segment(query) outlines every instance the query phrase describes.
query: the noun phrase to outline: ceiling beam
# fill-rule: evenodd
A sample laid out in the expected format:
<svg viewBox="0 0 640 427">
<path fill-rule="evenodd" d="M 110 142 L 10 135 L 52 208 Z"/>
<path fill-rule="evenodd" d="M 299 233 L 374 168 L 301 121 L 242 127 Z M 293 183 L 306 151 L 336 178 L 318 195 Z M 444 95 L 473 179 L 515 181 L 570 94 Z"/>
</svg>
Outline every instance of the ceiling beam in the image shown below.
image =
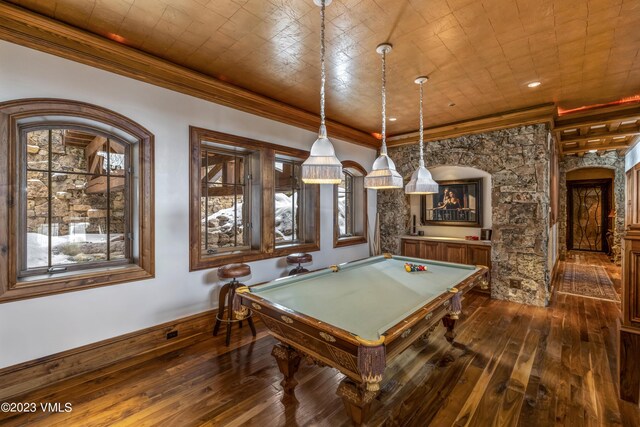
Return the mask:
<svg viewBox="0 0 640 427">
<path fill-rule="evenodd" d="M 295 107 L 177 65 L 116 42 L 62 23 L 16 6 L 0 1 L 0 39 L 138 80 L 253 114 L 315 132 L 319 129 L 319 115 Z M 371 134 L 331 120 L 326 120 L 329 136 L 364 146 L 376 148 L 380 142 Z M 313 142 L 313 138 L 309 138 L 309 143 Z"/>
<path fill-rule="evenodd" d="M 589 128 L 596 125 L 605 124 L 615 128 L 615 123 L 619 121 L 636 120 L 640 120 L 640 103 L 636 102 L 634 103 L 622 104 L 606 108 L 583 111 L 584 112 L 573 113 L 563 116 L 559 116 L 555 121 L 555 131 L 562 132 L 565 130 L 576 129 L 581 127 L 585 127 Z"/>
<path fill-rule="evenodd" d="M 528 108 L 510 111 L 469 120 L 452 123 L 430 128 L 424 129 L 424 141 L 432 141 L 456 137 L 464 135 L 481 133 L 520 126 L 542 123 L 548 123 L 552 129 L 553 125 L 553 119 L 556 112 L 555 104 L 549 103 Z M 397 135 L 387 138 L 388 146 L 394 146 L 410 144 L 418 142 L 419 138 L 419 131 Z"/>
<path fill-rule="evenodd" d="M 640 135 L 640 126 L 637 126 L 632 129 L 622 131 L 612 132 L 595 132 L 577 136 L 573 135 L 569 136 L 562 136 L 561 143 L 577 142 L 581 142 L 596 139 L 611 138 L 621 136 L 631 136 Z"/>
<path fill-rule="evenodd" d="M 599 145 L 594 145 L 582 147 L 568 148 L 564 148 L 563 154 L 576 154 L 588 152 L 589 150 L 596 149 L 599 151 L 626 149 L 630 148 L 628 143 L 617 143 L 619 144 Z"/>
</svg>

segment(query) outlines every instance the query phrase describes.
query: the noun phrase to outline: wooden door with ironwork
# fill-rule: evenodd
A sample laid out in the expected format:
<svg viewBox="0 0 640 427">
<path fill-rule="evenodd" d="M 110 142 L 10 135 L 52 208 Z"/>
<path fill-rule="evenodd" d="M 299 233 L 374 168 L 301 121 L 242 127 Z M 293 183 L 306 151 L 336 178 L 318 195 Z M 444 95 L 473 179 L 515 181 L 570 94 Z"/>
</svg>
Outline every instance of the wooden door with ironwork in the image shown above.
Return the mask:
<svg viewBox="0 0 640 427">
<path fill-rule="evenodd" d="M 608 226 L 607 216 L 609 212 L 609 189 L 611 184 L 611 180 L 599 180 L 597 181 L 575 181 L 567 183 L 567 235 L 567 246 L 569 250 L 578 250 L 604 252 L 609 252 L 608 243 L 606 237 Z"/>
</svg>

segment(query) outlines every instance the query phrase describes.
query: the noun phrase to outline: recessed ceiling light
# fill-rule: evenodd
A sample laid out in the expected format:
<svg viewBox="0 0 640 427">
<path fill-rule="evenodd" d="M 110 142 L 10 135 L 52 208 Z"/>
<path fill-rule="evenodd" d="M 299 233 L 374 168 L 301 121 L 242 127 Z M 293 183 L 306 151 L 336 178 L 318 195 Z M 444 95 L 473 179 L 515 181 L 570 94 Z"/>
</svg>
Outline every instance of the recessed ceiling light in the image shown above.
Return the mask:
<svg viewBox="0 0 640 427">
<path fill-rule="evenodd" d="M 529 83 L 526 85 L 530 88 L 534 88 L 537 87 L 541 85 L 541 82 L 539 81 L 534 81 Z"/>
<path fill-rule="evenodd" d="M 598 142 L 601 140 L 599 139 L 589 139 L 591 140 L 586 141 L 590 143 L 591 142 Z"/>
<path fill-rule="evenodd" d="M 599 125 L 594 125 L 590 127 L 592 129 L 596 129 L 603 128 L 607 125 L 603 124 L 597 124 Z"/>
<path fill-rule="evenodd" d="M 450 107 L 454 107 L 456 104 L 452 102 L 447 105 Z"/>
<path fill-rule="evenodd" d="M 389 119 L 387 119 L 391 122 L 393 122 L 397 121 L 397 118 L 395 117 L 389 117 Z"/>
<path fill-rule="evenodd" d="M 615 137 L 612 138 L 616 140 L 622 139 L 624 139 L 627 137 L 625 136 L 617 136 Z"/>
<path fill-rule="evenodd" d="M 595 149 L 592 149 L 587 151 L 590 153 L 595 153 L 599 150 Z"/>
</svg>

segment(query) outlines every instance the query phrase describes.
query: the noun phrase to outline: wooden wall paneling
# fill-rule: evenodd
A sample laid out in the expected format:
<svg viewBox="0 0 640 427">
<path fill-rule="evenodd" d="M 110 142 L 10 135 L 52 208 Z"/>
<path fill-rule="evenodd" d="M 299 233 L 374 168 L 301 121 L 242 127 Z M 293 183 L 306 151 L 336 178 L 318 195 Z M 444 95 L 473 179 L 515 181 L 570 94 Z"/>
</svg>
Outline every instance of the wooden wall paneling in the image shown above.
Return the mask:
<svg viewBox="0 0 640 427">
<path fill-rule="evenodd" d="M 636 331 L 629 331 L 624 328 L 620 330 L 619 343 L 619 377 L 620 399 L 638 404 L 640 401 L 640 363 L 638 363 L 640 352 L 640 334 Z"/>
<path fill-rule="evenodd" d="M 6 400 L 12 397 L 47 386 L 147 353 L 152 352 L 156 355 L 168 352 L 191 344 L 196 340 L 208 338 L 213 327 L 217 310 L 210 310 L 205 312 L 175 320 L 116 337 L 12 366 L 0 369 L 0 400 Z M 168 332 L 178 332 L 178 337 L 167 339 Z"/>
<path fill-rule="evenodd" d="M 623 240 L 622 299 L 622 322 L 619 332 L 619 354 L 618 364 L 619 390 L 621 399 L 629 401 L 636 404 L 640 403 L 640 347 L 640 209 L 640 163 L 627 173 L 627 194 L 628 198 L 627 227 Z"/>
</svg>

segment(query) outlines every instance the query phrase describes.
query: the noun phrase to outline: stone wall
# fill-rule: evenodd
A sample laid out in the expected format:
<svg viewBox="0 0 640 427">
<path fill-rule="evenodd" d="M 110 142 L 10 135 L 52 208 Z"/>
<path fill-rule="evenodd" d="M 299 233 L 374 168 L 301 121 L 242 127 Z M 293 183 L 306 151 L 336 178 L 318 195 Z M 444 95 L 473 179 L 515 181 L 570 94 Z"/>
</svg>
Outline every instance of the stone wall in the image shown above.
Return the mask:
<svg viewBox="0 0 640 427">
<path fill-rule="evenodd" d="M 493 232 L 492 257 L 492 297 L 541 306 L 548 304 L 550 275 L 547 256 L 549 233 L 549 154 L 547 138 L 548 132 L 546 125 L 533 125 L 431 142 L 426 145 L 427 166 L 469 166 L 486 171 L 492 175 L 492 210 Z M 380 235 L 382 251 L 400 253 L 400 236 L 406 234 L 409 217 L 409 200 L 402 190 L 381 190 L 377 196 L 380 219 Z M 418 165 L 418 146 L 418 144 L 391 148 L 389 153 L 401 175 L 407 180 Z"/>
<path fill-rule="evenodd" d="M 614 262 L 619 265 L 621 261 L 621 240 L 624 232 L 625 210 L 625 157 L 620 155 L 615 151 L 603 153 L 602 155 L 595 153 L 586 153 L 583 157 L 573 156 L 566 156 L 560 160 L 559 167 L 559 182 L 560 186 L 559 199 L 558 226 L 558 235 L 560 255 L 561 259 L 565 258 L 567 250 L 567 190 L 566 177 L 568 172 L 578 169 L 593 167 L 602 167 L 614 170 L 615 176 L 612 190 L 613 192 L 613 206 L 616 212 L 614 227 L 613 245 L 611 249 Z"/>
</svg>

